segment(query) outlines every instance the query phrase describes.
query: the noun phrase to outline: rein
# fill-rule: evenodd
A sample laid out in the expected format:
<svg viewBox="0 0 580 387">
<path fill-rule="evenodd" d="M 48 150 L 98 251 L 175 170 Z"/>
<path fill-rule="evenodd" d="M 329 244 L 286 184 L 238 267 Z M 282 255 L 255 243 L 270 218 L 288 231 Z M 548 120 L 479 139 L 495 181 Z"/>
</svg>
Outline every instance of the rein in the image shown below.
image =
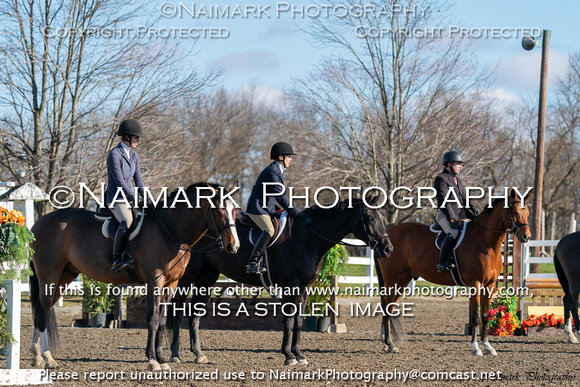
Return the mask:
<svg viewBox="0 0 580 387">
<path fill-rule="evenodd" d="M 171 242 L 177 245 L 180 251 L 184 251 L 184 255 L 188 252 L 203 252 L 218 251 L 216 250 L 194 250 L 193 247 L 189 248 L 184 248 L 180 242 L 176 240 L 172 233 L 168 230 L 164 223 L 159 217 L 155 209 L 151 209 L 150 213 L 157 223 L 160 230 L 165 238 Z M 218 236 L 215 240 L 219 248 L 219 250 L 223 250 L 223 242 L 221 238 L 221 231 L 227 228 L 231 228 L 233 226 L 229 224 L 218 230 Z M 214 222 L 217 229 L 217 222 L 215 218 L 215 214 L 211 211 L 213 216 Z M 204 237 L 210 237 L 205 235 L 204 235 Z"/>
<path fill-rule="evenodd" d="M 322 235 L 313 229 L 308 225 L 298 218 L 294 218 L 297 220 L 310 232 L 319 238 L 334 244 L 339 244 L 344 246 L 355 247 L 362 247 L 359 245 L 353 244 L 346 242 L 340 241 L 336 241 L 323 235 Z M 374 250 L 378 246 L 378 241 L 371 236 L 365 223 L 363 221 L 362 225 L 365 233 L 369 239 L 369 247 Z M 360 208 L 359 215 L 354 223 L 352 229 L 354 229 L 362 217 L 362 203 Z"/>
</svg>

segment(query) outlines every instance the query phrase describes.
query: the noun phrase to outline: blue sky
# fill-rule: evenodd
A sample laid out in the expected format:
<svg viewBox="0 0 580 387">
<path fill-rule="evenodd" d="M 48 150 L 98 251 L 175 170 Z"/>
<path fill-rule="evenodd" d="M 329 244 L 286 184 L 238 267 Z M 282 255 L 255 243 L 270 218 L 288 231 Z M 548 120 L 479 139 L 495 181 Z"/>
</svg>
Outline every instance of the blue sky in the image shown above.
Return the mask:
<svg viewBox="0 0 580 387">
<path fill-rule="evenodd" d="M 330 54 L 330 50 L 313 47 L 304 33 L 297 29 L 309 19 L 291 16 L 289 12 L 281 13 L 280 18 L 276 18 L 276 3 L 282 3 L 281 7 L 292 6 L 309 6 L 309 0 L 281 2 L 253 0 L 242 2 L 218 0 L 191 1 L 156 1 L 155 12 L 169 15 L 175 12 L 175 6 L 182 5 L 190 9 L 195 5 L 197 12 L 202 5 L 209 9 L 212 5 L 254 6 L 258 11 L 260 7 L 270 6 L 261 18 L 194 18 L 188 15 L 161 18 L 159 26 L 182 27 L 214 27 L 226 29 L 229 34 L 228 38 L 200 39 L 195 43 L 198 54 L 192 60 L 194 65 L 204 71 L 221 69 L 223 73 L 222 84 L 225 88 L 234 89 L 254 82 L 263 90 L 275 93 L 288 84 L 292 77 L 303 75 L 313 68 L 322 58 Z M 537 0 L 518 1 L 508 0 L 489 0 L 485 1 L 461 1 L 451 2 L 449 25 L 443 27 L 457 26 L 472 29 L 476 28 L 497 27 L 551 29 L 548 94 L 556 79 L 566 72 L 569 54 L 580 51 L 580 42 L 575 40 L 580 12 L 580 1 L 574 0 L 558 1 L 551 4 Z M 470 38 L 472 53 L 477 57 L 479 65 L 496 68 L 492 92 L 499 98 L 506 100 L 516 100 L 521 97 L 534 98 L 538 94 L 541 51 L 541 46 L 529 52 L 522 50 L 520 36 L 508 38 Z M 195 44 L 193 39 L 183 39 L 182 44 L 186 46 Z M 429 0 L 416 2 L 418 6 L 429 7 Z"/>
</svg>

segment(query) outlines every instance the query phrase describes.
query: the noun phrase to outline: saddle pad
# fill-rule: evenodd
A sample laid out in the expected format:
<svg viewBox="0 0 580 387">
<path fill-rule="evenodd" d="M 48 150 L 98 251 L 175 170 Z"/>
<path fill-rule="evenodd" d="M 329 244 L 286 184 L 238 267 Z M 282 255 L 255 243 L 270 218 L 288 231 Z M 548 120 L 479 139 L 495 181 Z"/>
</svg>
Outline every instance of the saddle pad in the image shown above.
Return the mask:
<svg viewBox="0 0 580 387">
<path fill-rule="evenodd" d="M 119 225 L 119 222 L 113 217 L 109 217 L 103 220 L 103 224 L 101 229 L 102 233 L 106 238 L 114 240 L 115 235 Z M 144 212 L 142 211 L 137 217 L 134 223 L 132 230 L 129 235 L 128 240 L 131 241 L 138 235 L 141 229 L 143 223 L 144 217 Z M 100 217 L 96 216 L 94 217 L 98 220 L 102 220 Z"/>
<path fill-rule="evenodd" d="M 272 219 L 275 227 L 275 234 L 267 247 L 270 247 L 275 244 L 283 233 L 285 229 L 288 222 L 288 215 L 287 211 L 283 211 L 278 218 Z M 262 232 L 262 230 L 256 227 L 252 227 L 248 235 L 248 239 L 252 245 L 255 245 L 255 241 L 258 239 Z M 275 223 L 280 222 L 277 224 Z"/>
</svg>

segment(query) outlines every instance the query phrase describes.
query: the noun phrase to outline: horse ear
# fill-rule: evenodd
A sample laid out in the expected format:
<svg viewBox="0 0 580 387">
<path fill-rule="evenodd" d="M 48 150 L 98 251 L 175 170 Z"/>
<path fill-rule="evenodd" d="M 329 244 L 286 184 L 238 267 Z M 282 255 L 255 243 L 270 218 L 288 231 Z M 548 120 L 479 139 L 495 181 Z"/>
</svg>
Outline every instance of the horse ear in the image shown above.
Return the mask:
<svg viewBox="0 0 580 387">
<path fill-rule="evenodd" d="M 378 202 L 379 194 L 378 194 L 370 197 L 367 201 L 367 203 L 371 206 L 376 206 L 376 205 Z"/>
<path fill-rule="evenodd" d="M 512 188 L 510 193 L 510 197 L 512 200 L 516 200 L 517 198 L 516 192 L 515 189 Z"/>
<path fill-rule="evenodd" d="M 238 180 L 236 180 L 234 184 L 228 189 L 228 193 L 229 192 L 233 190 L 238 188 L 239 187 L 238 182 Z"/>
<path fill-rule="evenodd" d="M 217 189 L 213 187 L 209 184 L 207 182 L 205 183 L 207 187 L 210 187 L 216 194 L 218 191 Z"/>
<path fill-rule="evenodd" d="M 526 203 L 527 202 L 533 197 L 533 190 L 532 188 L 524 198 L 524 202 Z"/>
</svg>

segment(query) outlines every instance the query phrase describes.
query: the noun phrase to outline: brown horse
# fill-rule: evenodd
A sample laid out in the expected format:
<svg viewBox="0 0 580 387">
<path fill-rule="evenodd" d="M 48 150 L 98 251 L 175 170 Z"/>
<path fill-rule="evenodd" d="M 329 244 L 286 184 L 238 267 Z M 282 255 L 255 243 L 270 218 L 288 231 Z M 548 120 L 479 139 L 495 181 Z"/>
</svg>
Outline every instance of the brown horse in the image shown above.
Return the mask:
<svg viewBox="0 0 580 387">
<path fill-rule="evenodd" d="M 147 302 L 148 338 L 146 352 L 151 370 L 169 369 L 162 355 L 162 335 L 167 318 L 160 307 L 160 302 L 169 300 L 189 261 L 191 248 L 209 229 L 221 237 L 220 243 L 230 253 L 235 254 L 240 245 L 235 226 L 236 207 L 231 199 L 225 195 L 224 188 L 214 184 L 198 183 L 170 194 L 164 206 L 147 211 L 139 236 L 128 243 L 127 249 L 135 259 L 134 277 L 139 283 L 146 284 Z M 53 306 L 62 295 L 62 290 L 80 273 L 99 281 L 117 284 L 135 283 L 134 279 L 125 271 L 116 274 L 110 269 L 112 264 L 112 242 L 104 237 L 101 232 L 102 222 L 97 221 L 91 211 L 75 208 L 70 208 L 49 213 L 37 221 L 32 229 L 36 240 L 31 246 L 35 251 L 31 265 L 34 274 L 30 277 L 31 300 L 34 316 L 34 331 L 32 344 L 35 366 L 41 365 L 44 357 L 47 368 L 54 368 L 58 365 L 51 356 L 50 349 L 58 346 L 58 334 Z M 228 190 L 228 194 L 237 188 L 237 183 Z"/>
<path fill-rule="evenodd" d="M 481 339 L 487 354 L 498 355 L 486 339 L 490 299 L 494 291 L 497 279 L 502 270 L 501 246 L 507 233 L 512 231 L 523 244 L 528 241 L 531 235 L 527 222 L 529 214 L 528 207 L 523 204 L 530 199 L 531 191 L 526 196 L 522 204 L 512 189 L 507 208 L 503 199 L 496 200 L 472 222 L 468 222 L 465 237 L 456 250 L 459 270 L 464 283 L 470 287 L 470 323 L 472 331 L 472 346 L 474 355 L 483 355 L 475 338 L 480 319 L 477 308 L 479 303 L 481 316 Z M 402 297 L 403 289 L 413 279 L 420 277 L 430 282 L 443 285 L 456 285 L 450 272 L 436 273 L 439 251 L 434 244 L 435 234 L 430 231 L 427 225 L 416 223 L 403 223 L 388 228 L 387 232 L 394 246 L 393 252 L 389 258 L 377 260 L 377 274 L 382 291 L 381 302 L 383 309 L 388 305 L 389 311 L 385 313 L 382 321 L 385 349 L 388 353 L 400 352 L 394 343 L 399 335 L 400 322 L 397 317 L 390 317 L 396 302 Z"/>
</svg>

